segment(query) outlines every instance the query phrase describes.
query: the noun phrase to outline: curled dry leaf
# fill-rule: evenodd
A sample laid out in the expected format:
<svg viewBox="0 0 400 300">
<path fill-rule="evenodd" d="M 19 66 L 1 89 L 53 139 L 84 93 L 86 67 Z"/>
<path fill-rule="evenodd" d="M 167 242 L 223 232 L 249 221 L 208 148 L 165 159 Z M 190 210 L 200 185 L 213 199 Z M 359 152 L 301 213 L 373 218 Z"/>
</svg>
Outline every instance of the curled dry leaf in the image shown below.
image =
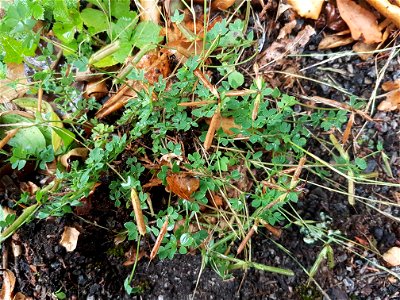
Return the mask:
<svg viewBox="0 0 400 300">
<path fill-rule="evenodd" d="M 321 27 L 325 27 L 325 26 L 332 30 L 336 32 L 345 30 L 347 27 L 346 23 L 343 20 L 340 16 L 340 14 L 336 6 L 332 3 L 328 2 L 325 7 L 324 22 Z"/>
<path fill-rule="evenodd" d="M 285 58 L 290 54 L 301 54 L 305 46 L 310 40 L 311 36 L 315 34 L 315 29 L 309 25 L 306 25 L 294 38 L 290 37 L 273 42 L 261 55 L 261 58 L 259 64 L 261 69 L 262 68 L 273 61 L 276 66 L 282 66 L 285 62 Z"/>
<path fill-rule="evenodd" d="M 385 100 L 380 103 L 377 108 L 378 110 L 383 111 L 387 111 L 400 110 L 400 89 L 398 89 L 388 93 Z"/>
<path fill-rule="evenodd" d="M 105 80 L 101 80 L 99 81 L 95 81 L 87 83 L 83 96 L 87 99 L 91 97 L 94 97 L 97 101 L 108 94 L 108 92 L 107 86 Z"/>
<path fill-rule="evenodd" d="M 360 40 L 368 44 L 379 43 L 382 39 L 382 34 L 378 25 L 377 19 L 373 13 L 365 8 L 359 5 L 355 1 L 349 0 L 337 0 L 337 5 L 341 16 L 346 23 L 350 27 L 351 34 L 354 40 Z"/>
<path fill-rule="evenodd" d="M 67 153 L 61 156 L 59 159 L 62 165 L 67 169 L 71 168 L 70 167 L 71 160 L 75 159 L 79 159 L 83 160 L 86 159 L 87 156 L 89 151 L 87 148 L 82 148 L 84 147 L 80 148 L 75 148 L 71 150 Z"/>
<path fill-rule="evenodd" d="M 231 7 L 235 2 L 235 0 L 213 0 L 211 4 L 211 8 L 214 9 L 225 10 Z"/>
<path fill-rule="evenodd" d="M 354 40 L 352 37 L 346 36 L 332 35 L 328 35 L 323 38 L 320 42 L 318 46 L 318 50 L 330 49 L 350 44 L 354 42 Z"/>
<path fill-rule="evenodd" d="M 400 79 L 398 79 L 394 81 L 388 81 L 382 84 L 382 89 L 385 91 L 392 91 L 396 89 L 400 89 Z"/>
<path fill-rule="evenodd" d="M 399 28 L 400 28 L 400 4 L 398 0 L 395 1 L 397 1 L 397 5 L 391 3 L 387 0 L 368 0 L 366 1 L 383 15 L 389 19 Z"/>
<path fill-rule="evenodd" d="M 200 180 L 197 178 L 192 176 L 192 175 L 184 173 L 181 173 L 177 174 L 172 174 L 167 176 L 166 180 L 168 185 L 167 187 L 168 191 L 172 192 L 178 196 L 183 199 L 190 200 L 191 197 L 193 193 L 197 191 L 200 185 Z"/>
<path fill-rule="evenodd" d="M 383 254 L 383 259 L 391 266 L 399 266 L 400 264 L 400 247 L 393 247 Z"/>
<path fill-rule="evenodd" d="M 18 292 L 14 295 L 13 300 L 23 300 L 28 299 L 27 296 L 26 296 L 22 293 L 20 292 Z"/>
<path fill-rule="evenodd" d="M 24 64 L 9 63 L 7 66 L 7 74 L 6 79 L 0 79 L 0 103 L 6 103 L 14 99 L 18 98 L 22 96 L 27 92 L 29 88 L 27 79 L 24 72 Z M 16 81 L 17 85 L 11 84 Z"/>
<path fill-rule="evenodd" d="M 231 130 L 234 129 L 242 129 L 242 127 L 234 122 L 234 121 L 233 117 L 221 117 L 220 119 L 220 123 L 218 127 L 222 129 L 224 133 L 231 135 L 232 135 L 235 133 Z M 206 123 L 209 124 L 211 123 L 211 119 L 206 119 Z"/>
<path fill-rule="evenodd" d="M 3 279 L 3 283 L 2 288 L 0 292 L 0 299 L 5 300 L 11 300 L 12 298 L 12 293 L 14 289 L 16 279 L 14 274 L 11 270 L 7 269 L 3 269 L 2 274 Z"/>
<path fill-rule="evenodd" d="M 133 265 L 136 261 L 140 261 L 146 254 L 147 253 L 143 250 L 140 250 L 138 254 L 135 245 L 132 245 L 129 250 L 125 253 L 125 256 L 127 259 L 123 264 L 125 267 Z"/>
<path fill-rule="evenodd" d="M 318 19 L 319 16 L 321 11 L 324 0 L 288 0 L 288 2 L 299 15 L 305 18 Z"/>
<path fill-rule="evenodd" d="M 66 226 L 63 233 L 59 244 L 66 248 L 67 253 L 68 252 L 71 252 L 76 249 L 77 244 L 80 233 L 76 228 Z"/>
<path fill-rule="evenodd" d="M 373 51 L 377 49 L 378 44 L 369 44 L 362 42 L 358 42 L 353 45 L 353 51 L 357 53 L 360 58 L 365 61 L 372 57 L 373 57 Z"/>
<path fill-rule="evenodd" d="M 387 92 L 390 92 L 386 95 L 386 99 L 379 104 L 377 108 L 378 110 L 383 111 L 392 111 L 398 109 L 400 110 L 400 79 L 398 79 L 394 81 L 389 81 L 382 84 L 382 89 Z"/>
</svg>

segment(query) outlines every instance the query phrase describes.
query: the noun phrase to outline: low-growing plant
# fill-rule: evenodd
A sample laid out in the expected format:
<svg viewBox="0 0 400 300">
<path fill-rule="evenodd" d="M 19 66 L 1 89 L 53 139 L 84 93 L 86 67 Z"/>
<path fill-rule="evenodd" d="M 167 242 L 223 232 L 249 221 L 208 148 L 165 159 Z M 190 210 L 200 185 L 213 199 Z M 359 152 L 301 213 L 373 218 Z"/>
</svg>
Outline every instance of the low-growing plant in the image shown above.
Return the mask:
<svg viewBox="0 0 400 300">
<path fill-rule="evenodd" d="M 161 260 L 199 249 L 204 259 L 221 277 L 228 278 L 233 269 L 250 267 L 286 275 L 293 275 L 293 271 L 277 266 L 266 266 L 250 261 L 250 255 L 242 254 L 243 249 L 251 244 L 251 235 L 260 227 L 296 223 L 284 208 L 299 201 L 303 196 L 302 170 L 306 169 L 313 174 L 325 179 L 335 172 L 349 181 L 349 201 L 355 202 L 354 184 L 369 182 L 363 175 L 366 163 L 364 158 L 350 156 L 332 133 L 330 142 L 324 140 L 334 161 L 328 162 L 307 150 L 311 141 L 322 141 L 317 132 L 343 128 L 352 109 L 359 109 L 363 102 L 355 97 L 349 97 L 349 109 L 305 105 L 294 97 L 268 85 L 254 67 L 254 76 L 245 70 L 240 61 L 243 50 L 256 47 L 253 33 L 246 30 L 246 20 L 221 19 L 203 33 L 204 48 L 195 55 L 185 58 L 168 80 L 161 78 L 153 84 L 149 83 L 144 71 L 134 67 L 126 75 L 126 81 L 140 81 L 144 89 L 135 91 L 137 97 L 128 101 L 123 111 L 109 119 L 92 117 L 101 105 L 94 98 L 84 99 L 73 85 L 75 78 L 70 68 L 81 71 L 95 69 L 97 73 L 115 84 L 122 83 L 109 66 L 118 66 L 138 50 L 144 53 L 157 48 L 162 40 L 159 26 L 149 21 L 139 22 L 138 13 L 130 9 L 130 1 L 88 1 L 92 7 L 81 8 L 75 1 L 60 2 L 51 9 L 51 1 L 31 2 L 26 6 L 22 0 L 9 4 L 0 23 L 0 37 L 4 63 L 20 63 L 40 52 L 36 59 L 44 61 L 46 66 L 33 74 L 29 92 L 31 96 L 43 91 L 56 97 L 51 104 L 40 98 L 20 98 L 14 101 L 21 112 L 12 114 L 5 106 L 0 109 L 1 137 L 7 136 L 9 131 L 18 128 L 18 132 L 7 141 L 8 146 L 1 153 L 3 162 L 9 162 L 13 169 L 22 170 L 28 162 L 34 162 L 36 168 L 45 170 L 52 161 L 57 165 L 51 182 L 40 186 L 36 195 L 22 195 L 25 210 L 21 216 L 0 214 L 0 227 L 4 229 L 1 242 L 33 216 L 44 219 L 50 216 L 63 216 L 96 191 L 98 184 L 108 185 L 108 197 L 115 205 L 130 212 L 130 218 L 123 221 L 125 230 L 118 237 L 137 242 L 138 248 L 142 238 L 136 204 L 143 215 L 146 235 L 163 236 L 156 252 Z M 308 242 L 325 241 L 325 247 L 311 272 L 313 276 L 324 257 L 331 257 L 331 240 L 324 240 L 329 224 L 327 220 L 311 226 L 298 223 Z M 203 146 L 217 111 L 220 115 L 211 149 L 207 151 Z M 67 64 L 56 69 L 49 66 L 56 58 L 56 48 L 63 48 Z M 83 148 L 87 154 L 63 164 L 63 157 L 75 148 Z M 136 291 L 131 286 L 136 263 L 131 274 L 123 283 L 128 294 Z M 177 13 L 170 19 L 177 27 L 182 26 L 183 15 Z M 151 182 L 169 190 L 152 194 Z M 175 191 L 170 181 L 175 178 L 185 180 Z M 50 39 L 42 34 L 49 28 L 58 40 Z M 202 70 L 213 70 L 213 79 Z M 34 30 L 40 20 L 42 29 Z M 383 149 L 378 147 L 378 152 L 384 157 Z M 63 296 L 61 291 L 56 291 L 57 297 Z M 202 72 L 203 78 L 199 79 L 198 72 Z"/>
</svg>

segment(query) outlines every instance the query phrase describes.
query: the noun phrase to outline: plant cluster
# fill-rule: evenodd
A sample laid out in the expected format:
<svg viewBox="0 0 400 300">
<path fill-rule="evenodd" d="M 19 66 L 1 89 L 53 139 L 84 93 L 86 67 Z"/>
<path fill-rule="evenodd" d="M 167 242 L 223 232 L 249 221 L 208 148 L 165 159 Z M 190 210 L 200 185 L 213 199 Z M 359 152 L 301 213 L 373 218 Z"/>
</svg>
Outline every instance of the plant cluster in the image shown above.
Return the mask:
<svg viewBox="0 0 400 300">
<path fill-rule="evenodd" d="M 12 100 L 17 110 L 11 111 L 5 106 L 1 107 L 0 122 L 3 141 L 12 130 L 17 130 L 1 151 L 2 163 L 10 163 L 13 169 L 21 170 L 32 162 L 35 168 L 47 171 L 52 181 L 39 186 L 35 195 L 24 193 L 16 205 L 23 205 L 29 212 L 18 218 L 1 215 L 2 241 L 10 235 L 10 226 L 14 231 L 31 217 L 45 218 L 70 213 L 95 191 L 99 183 L 107 183 L 110 199 L 118 207 L 129 209 L 138 201 L 143 214 L 145 232 L 157 237 L 163 234 L 156 252 L 159 258 L 173 258 L 176 253 L 184 254 L 198 248 L 208 263 L 224 278 L 230 277 L 230 269 L 249 267 L 290 275 L 290 270 L 260 265 L 238 257 L 233 252 L 235 242 L 245 240 L 251 231 L 262 226 L 271 227 L 294 221 L 283 208 L 289 203 L 296 203 L 302 195 L 301 169 L 306 168 L 317 175 L 326 176 L 333 172 L 358 179 L 366 164 L 362 158 L 351 159 L 338 148 L 339 156 L 332 155 L 337 163 L 331 165 L 308 152 L 307 145 L 319 131 L 340 130 L 348 120 L 349 110 L 328 109 L 323 106 L 310 107 L 293 97 L 267 85 L 255 67 L 253 73 L 246 71 L 241 61 L 244 50 L 252 51 L 256 47 L 253 33 L 246 28 L 246 20 L 221 19 L 203 33 L 203 51 L 185 59 L 168 79 L 160 77 L 155 83 L 151 83 L 142 69 L 133 67 L 126 76 L 126 80 L 140 82 L 144 88 L 136 91 L 136 97 L 128 101 L 123 111 L 112 118 L 99 119 L 93 116 L 101 105 L 93 98 L 80 98 L 80 92 L 74 85 L 74 71 L 95 70 L 91 75 L 101 75 L 106 80 L 121 84 L 115 72 L 128 57 L 139 52 L 147 53 L 162 45 L 161 27 L 149 21 L 139 21 L 138 12 L 131 10 L 130 1 L 89 0 L 87 7 L 80 7 L 76 1 L 61 1 L 54 6 L 52 1 L 15 1 L 5 9 L 5 15 L 0 23 L 0 55 L 4 64 L 23 62 L 30 66 L 30 56 L 44 63 L 45 67 L 36 69 L 30 80 L 28 97 Z M 131 219 L 125 220 L 125 230 L 118 235 L 139 243 L 142 235 L 137 213 L 132 210 Z M 209 124 L 216 111 L 220 112 L 220 124 L 216 130 L 212 148 L 207 152 L 201 144 L 206 140 Z M 57 59 L 57 49 L 62 49 L 66 64 L 54 69 L 49 66 Z M 154 194 L 147 183 L 158 182 L 158 186 L 167 187 L 168 192 Z M 181 27 L 185 17 L 176 12 L 170 20 Z M 41 92 L 54 95 L 55 101 L 45 101 L 35 95 Z M 204 74 L 208 69 L 213 71 L 201 81 L 196 74 L 199 70 Z M 348 105 L 357 108 L 362 102 L 352 97 Z M 67 155 L 78 148 L 80 155 Z M 209 87 L 208 82 L 214 82 L 215 91 Z M 131 277 L 125 284 L 128 291 Z M 330 147 L 337 147 L 333 139 Z M 61 163 L 66 156 L 67 164 Z"/>
</svg>

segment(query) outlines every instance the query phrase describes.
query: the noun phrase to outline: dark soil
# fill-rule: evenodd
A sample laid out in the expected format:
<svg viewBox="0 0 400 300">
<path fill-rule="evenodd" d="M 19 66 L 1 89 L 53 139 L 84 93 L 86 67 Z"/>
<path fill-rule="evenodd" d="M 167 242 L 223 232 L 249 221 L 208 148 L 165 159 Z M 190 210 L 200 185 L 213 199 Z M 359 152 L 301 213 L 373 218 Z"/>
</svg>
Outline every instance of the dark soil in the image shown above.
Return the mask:
<svg viewBox="0 0 400 300">
<path fill-rule="evenodd" d="M 114 244 L 115 233 L 123 228 L 123 223 L 130 218 L 123 210 L 115 208 L 100 192 L 92 197 L 92 208 L 90 214 L 82 218 L 75 215 L 68 215 L 60 219 L 35 220 L 23 227 L 16 242 L 21 245 L 22 254 L 14 260 L 10 258 L 9 268 L 15 272 L 17 279 L 16 290 L 34 299 L 55 299 L 54 291 L 64 291 L 69 299 L 188 299 L 192 296 L 196 299 L 329 299 L 400 299 L 400 282 L 391 274 L 377 268 L 372 262 L 385 265 L 381 258 L 372 252 L 353 246 L 352 251 L 333 243 L 335 266 L 330 270 L 324 261 L 314 277 L 320 288 L 313 283 L 308 283 L 309 278 L 303 269 L 310 270 L 324 245 L 319 243 L 309 244 L 305 243 L 298 227 L 285 228 L 280 239 L 275 238 L 262 228 L 252 240 L 252 261 L 293 270 L 296 276 L 290 277 L 268 273 L 253 269 L 235 271 L 230 279 L 223 280 L 208 266 L 202 269 L 202 259 L 200 254 L 177 255 L 173 260 L 155 260 L 151 262 L 145 257 L 139 261 L 134 277 L 133 286 L 137 288 L 137 296 L 126 296 L 123 285 L 124 279 L 130 274 L 132 266 L 126 267 L 122 265 L 127 259 L 124 254 L 131 246 L 127 241 L 118 246 Z M 400 243 L 400 224 L 361 203 L 352 208 L 348 203 L 346 197 L 309 184 L 304 195 L 295 208 L 303 219 L 321 221 L 321 216 L 329 216 L 331 220 L 330 229 L 339 231 L 351 241 L 359 239 L 372 242 L 381 253 Z M 386 62 L 385 57 L 363 61 L 356 56 L 346 56 L 323 65 L 324 69 L 316 67 L 305 70 L 303 75 L 330 83 L 332 75 L 337 83 L 354 94 L 368 99 L 376 81 L 376 68 L 381 69 Z M 360 139 L 358 152 L 367 152 L 370 145 L 382 140 L 386 153 L 389 157 L 395 178 L 388 178 L 382 168 L 382 161 L 376 158 L 369 159 L 367 172 L 379 171 L 382 180 L 394 182 L 399 181 L 400 169 L 399 150 L 400 146 L 399 135 L 400 121 L 399 114 L 378 112 L 373 117 L 383 121 L 367 124 Z M 309 96 L 314 95 L 342 101 L 344 96 L 335 90 L 311 81 L 298 82 Z M 357 186 L 357 194 L 370 199 L 387 199 L 394 201 L 394 189 L 382 186 Z M 76 226 L 81 233 L 76 251 L 68 252 L 59 243 L 64 226 Z M 383 82 L 400 78 L 400 57 L 395 57 L 390 63 Z M 322 59 L 306 57 L 293 59 L 300 69 L 312 65 Z M 316 50 L 322 32 L 317 32 L 317 36 L 307 46 L 305 53 L 321 52 Z M 398 218 L 400 214 L 399 208 L 376 205 L 379 209 Z M 392 272 L 400 276 L 400 268 L 390 268 Z M 357 118 L 355 129 L 364 124 Z M 343 73 L 332 73 L 329 69 L 340 69 Z M 320 150 L 320 155 L 324 158 L 324 150 L 312 149 L 312 153 Z M 10 251 L 9 241 L 3 251 Z M 151 249 L 144 241 L 143 249 Z"/>
</svg>

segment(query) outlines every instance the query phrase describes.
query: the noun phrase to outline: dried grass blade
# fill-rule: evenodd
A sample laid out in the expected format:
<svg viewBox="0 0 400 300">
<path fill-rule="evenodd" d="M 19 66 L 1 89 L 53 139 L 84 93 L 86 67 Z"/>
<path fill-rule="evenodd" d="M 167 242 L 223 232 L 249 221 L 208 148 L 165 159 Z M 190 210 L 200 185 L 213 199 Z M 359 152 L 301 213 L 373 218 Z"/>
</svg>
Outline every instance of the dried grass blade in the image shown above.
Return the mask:
<svg viewBox="0 0 400 300">
<path fill-rule="evenodd" d="M 167 231 L 168 225 L 168 216 L 166 216 L 166 219 L 162 227 L 154 245 L 150 254 L 150 261 L 153 260 L 157 253 L 161 245 L 161 243 Z"/>
<path fill-rule="evenodd" d="M 142 235 L 145 235 L 146 233 L 146 228 L 144 220 L 139 197 L 135 188 L 132 188 L 131 191 L 131 199 L 133 208 L 135 215 L 137 225 L 139 233 Z"/>
<path fill-rule="evenodd" d="M 257 223 L 253 225 L 243 240 L 240 244 L 237 250 L 237 253 L 235 254 L 239 255 L 243 250 L 250 239 L 253 236 L 257 229 Z"/>
<path fill-rule="evenodd" d="M 344 132 L 343 135 L 342 140 L 342 144 L 346 144 L 349 138 L 354 121 L 354 111 L 350 116 Z"/>
<path fill-rule="evenodd" d="M 7 131 L 7 133 L 5 137 L 0 141 L 0 149 L 1 149 L 8 143 L 10 139 L 16 135 L 19 129 L 20 128 L 17 128 Z"/>
<path fill-rule="evenodd" d="M 206 151 L 210 148 L 215 134 L 215 131 L 220 127 L 221 119 L 220 107 L 218 106 L 211 120 L 204 143 L 204 147 Z"/>
</svg>

